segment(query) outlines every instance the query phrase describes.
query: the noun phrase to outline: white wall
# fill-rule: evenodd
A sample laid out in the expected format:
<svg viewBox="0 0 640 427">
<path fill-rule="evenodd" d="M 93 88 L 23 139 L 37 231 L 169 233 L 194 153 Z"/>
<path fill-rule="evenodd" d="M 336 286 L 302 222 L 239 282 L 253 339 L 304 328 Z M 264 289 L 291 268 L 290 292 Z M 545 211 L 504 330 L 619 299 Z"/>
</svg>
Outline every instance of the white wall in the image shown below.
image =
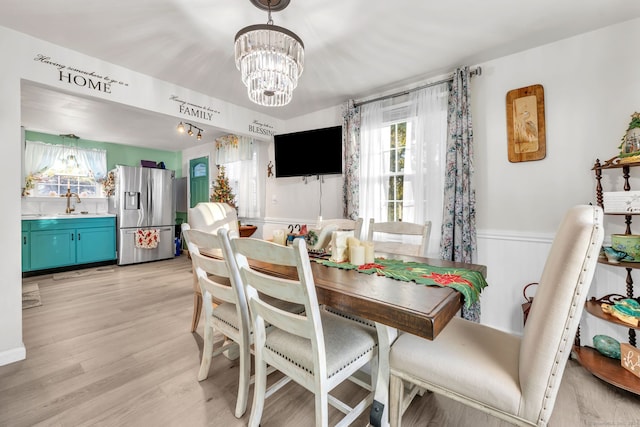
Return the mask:
<svg viewBox="0 0 640 427">
<path fill-rule="evenodd" d="M 635 42 L 640 36 L 639 19 L 480 64 L 483 75 L 472 79 L 472 106 L 474 134 L 478 240 L 478 262 L 487 266 L 489 286 L 482 295 L 482 322 L 510 332 L 522 333 L 522 286 L 539 278 L 555 231 L 567 209 L 576 204 L 595 202 L 595 180 L 591 169 L 597 157 L 604 161 L 618 154 L 618 146 L 634 111 L 640 111 L 640 82 L 635 71 L 640 65 L 640 58 L 633 54 Z M 510 163 L 507 156 L 506 95 L 509 90 L 540 83 L 544 86 L 547 151 L 544 160 L 528 162 Z M 624 273 L 603 265 L 596 273 L 590 295 L 602 296 L 610 292 L 624 293 Z M 626 328 L 613 328 L 585 315 L 582 336 L 586 341 L 596 333 L 606 333 L 620 340 L 626 340 Z M 311 115 L 287 122 L 285 129 L 322 127 L 331 115 L 323 110 L 317 116 Z M 304 196 L 304 185 L 298 182 L 273 186 L 271 192 L 297 194 L 301 203 L 308 202 L 311 207 L 317 195 Z M 605 218 L 607 234 L 623 231 L 621 219 Z M 339 124 L 339 108 L 335 107 L 334 117 Z M 336 186 L 336 195 L 341 199 L 341 189 Z"/>
<path fill-rule="evenodd" d="M 607 159 L 617 155 L 617 147 L 633 112 L 640 110 L 640 81 L 637 77 L 640 59 L 635 53 L 635 41 L 640 40 L 640 19 L 628 22 L 481 64 L 484 73 L 471 81 L 474 124 L 478 236 L 478 262 L 487 265 L 489 286 L 482 298 L 483 322 L 517 333 L 521 330 L 520 306 L 522 286 L 539 278 L 552 236 L 565 211 L 572 205 L 593 201 L 595 181 L 590 170 L 596 158 Z M 4 158 L 13 160 L 0 167 L 1 192 L 3 203 L 1 227 L 4 240 L 18 248 L 20 212 L 20 104 L 19 81 L 32 67 L 33 48 L 57 52 L 66 61 L 90 61 L 86 57 L 0 28 L 0 55 L 7 60 L 0 72 L 0 93 L 4 94 L 0 108 L 0 129 Z M 509 164 L 507 157 L 505 99 L 507 91 L 532 84 L 543 84 L 545 92 L 547 155 L 544 160 Z M 18 251 L 5 251 L 0 264 L 5 279 L 0 286 L 0 365 L 23 358 L 20 288 L 20 255 Z M 266 216 L 275 223 L 314 221 L 318 215 L 319 185 L 311 181 L 307 184 L 291 179 L 270 178 L 267 185 Z M 327 110 L 280 124 L 280 130 L 291 131 L 341 124 L 338 105 L 334 110 Z M 624 278 L 621 272 L 603 265 L 598 270 L 590 293 L 600 297 L 611 290 L 624 293 Z M 322 187 L 323 217 L 341 216 L 341 178 L 328 178 Z M 589 338 L 595 333 L 606 333 L 624 340 L 624 330 L 611 328 L 586 316 L 583 337 Z M 622 231 L 621 220 L 608 218 L 605 226 L 608 234 Z M 145 83 L 143 76 L 136 74 L 132 81 Z M 100 67 L 106 64 L 92 59 L 91 64 Z M 118 74 L 127 71 L 113 66 Z M 152 83 L 144 89 L 154 89 Z"/>
<path fill-rule="evenodd" d="M 19 189 L 23 186 L 21 174 L 22 145 L 20 111 L 20 85 L 22 80 L 84 96 L 95 97 L 181 118 L 210 124 L 233 133 L 259 137 L 265 136 L 259 129 L 255 129 L 255 122 L 263 124 L 270 130 L 280 132 L 283 127 L 283 121 L 206 96 L 79 53 L 5 28 L 0 27 L 0 57 L 4 58 L 3 65 L 0 70 L 0 91 L 2 98 L 0 105 L 0 140 L 2 144 L 4 164 L 0 171 L 1 186 L 0 196 L 3 201 L 2 217 L 3 237 L 7 244 L 15 247 L 16 251 L 5 251 L 0 260 L 0 268 L 4 279 L 0 285 L 0 366 L 24 358 L 26 354 L 22 339 L 21 279 L 20 228 L 21 199 Z M 109 91 L 94 90 L 86 86 L 74 85 L 60 78 L 60 71 L 67 73 L 71 68 L 78 69 L 92 75 L 108 76 L 119 81 L 112 84 Z M 179 112 L 180 104 L 174 97 L 215 112 L 210 119 L 194 119 Z M 100 83 L 101 88 L 105 87 L 101 77 L 90 77 Z M 49 58 L 46 62 L 35 59 L 42 56 Z"/>
<path fill-rule="evenodd" d="M 640 58 L 632 53 L 640 34 L 639 19 L 480 64 L 483 76 L 473 79 L 472 90 L 477 197 L 478 261 L 488 266 L 489 287 L 482 299 L 483 322 L 511 331 L 520 332 L 522 324 L 520 304 L 523 300 L 522 286 L 539 278 L 552 236 L 566 210 L 576 204 L 595 202 L 595 178 L 591 169 L 596 159 L 605 160 L 618 155 L 620 140 L 626 130 L 632 113 L 640 110 L 640 82 L 635 71 L 640 65 Z M 544 86 L 547 157 L 538 161 L 510 163 L 507 157 L 507 145 L 505 100 L 508 90 L 540 83 Z M 598 270 L 589 295 L 600 297 L 610 292 L 625 293 L 624 270 L 601 265 Z M 587 343 L 595 333 L 607 333 L 621 340 L 628 340 L 625 328 L 612 329 L 608 325 L 586 314 L 583 319 L 582 340 Z M 606 217 L 605 223 L 606 234 L 624 231 L 622 218 Z M 633 185 L 640 189 L 640 180 Z"/>
<path fill-rule="evenodd" d="M 342 190 L 343 180 L 341 175 L 325 175 L 320 181 L 315 177 L 311 177 L 304 181 L 301 177 L 283 178 L 271 177 L 267 179 L 265 199 L 265 209 L 266 215 L 263 233 L 264 237 L 270 237 L 273 230 L 291 224 L 306 224 L 315 226 L 320 215 L 324 218 L 343 218 L 342 197 Z M 283 133 L 293 132 L 342 125 L 341 107 L 337 106 L 308 115 L 298 117 L 285 123 Z M 314 147 L 300 147 L 300 157 L 302 161 L 314 162 L 314 151 L 322 148 Z M 269 159 L 274 161 L 273 140 L 269 147 Z"/>
</svg>

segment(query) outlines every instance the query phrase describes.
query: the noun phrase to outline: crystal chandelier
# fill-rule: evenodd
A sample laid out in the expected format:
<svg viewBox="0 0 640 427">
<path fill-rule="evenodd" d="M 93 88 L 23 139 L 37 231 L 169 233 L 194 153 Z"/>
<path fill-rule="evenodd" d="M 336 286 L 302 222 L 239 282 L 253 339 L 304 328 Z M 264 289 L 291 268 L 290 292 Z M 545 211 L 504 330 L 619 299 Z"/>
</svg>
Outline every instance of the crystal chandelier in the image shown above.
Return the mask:
<svg viewBox="0 0 640 427">
<path fill-rule="evenodd" d="M 249 98 L 254 102 L 263 106 L 285 106 L 292 100 L 292 93 L 303 70 L 304 64 L 304 45 L 301 39 L 291 31 L 273 24 L 271 12 L 282 10 L 289 4 L 289 0 L 250 0 L 256 7 L 268 11 L 268 24 L 251 25 L 240 30 L 235 37 L 235 62 L 237 67 L 241 72 L 242 80 L 247 88 Z"/>
</svg>

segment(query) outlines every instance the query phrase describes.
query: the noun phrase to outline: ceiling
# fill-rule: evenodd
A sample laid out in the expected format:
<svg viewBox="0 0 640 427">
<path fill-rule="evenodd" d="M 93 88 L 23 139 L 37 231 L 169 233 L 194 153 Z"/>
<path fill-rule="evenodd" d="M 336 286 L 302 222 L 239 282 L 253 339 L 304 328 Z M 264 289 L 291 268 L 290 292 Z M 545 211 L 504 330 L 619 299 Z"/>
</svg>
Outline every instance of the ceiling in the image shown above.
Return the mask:
<svg viewBox="0 0 640 427">
<path fill-rule="evenodd" d="M 305 43 L 305 68 L 290 104 L 284 107 L 260 107 L 249 101 L 234 62 L 233 41 L 237 31 L 248 25 L 266 23 L 268 15 L 245 0 L 113 0 L 106 2 L 79 0 L 3 0 L 0 4 L 0 25 L 204 94 L 284 120 L 338 105 L 348 99 L 362 99 L 446 73 L 461 65 L 472 65 L 640 16 L 640 2 L 632 0 L 546 0 L 529 1 L 497 0 L 395 1 L 349 0 L 330 3 L 317 0 L 293 0 L 285 10 L 273 13 L 274 24 L 295 32 Z M 216 139 L 223 131 L 206 126 L 202 142 L 174 130 L 180 119 L 94 99 L 75 96 L 40 87 L 23 85 L 22 100 L 22 125 L 29 129 L 55 134 L 73 133 L 85 139 L 172 150 L 179 150 Z"/>
</svg>

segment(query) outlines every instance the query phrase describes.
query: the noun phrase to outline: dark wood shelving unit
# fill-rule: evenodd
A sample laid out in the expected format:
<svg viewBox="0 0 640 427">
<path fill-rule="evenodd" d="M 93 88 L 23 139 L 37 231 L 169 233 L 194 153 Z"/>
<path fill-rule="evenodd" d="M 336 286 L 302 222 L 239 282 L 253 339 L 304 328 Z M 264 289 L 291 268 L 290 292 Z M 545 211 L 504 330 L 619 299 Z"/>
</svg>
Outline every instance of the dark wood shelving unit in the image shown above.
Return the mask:
<svg viewBox="0 0 640 427">
<path fill-rule="evenodd" d="M 578 330 L 573 351 L 574 356 L 581 365 L 595 376 L 615 386 L 633 393 L 640 395 L 640 379 L 622 367 L 620 360 L 610 358 L 601 354 L 594 348 L 580 344 L 580 331 Z M 629 343 L 636 348 L 636 330 L 640 330 L 640 328 L 621 321 L 613 316 L 603 312 L 601 308 L 602 303 L 608 303 L 623 298 L 634 298 L 634 284 L 632 274 L 633 269 L 640 269 L 640 262 L 625 262 L 613 263 L 601 258 L 599 263 L 626 270 L 625 290 L 627 295 L 607 295 L 597 299 L 593 297 L 585 303 L 585 312 L 601 320 L 627 328 L 629 337 Z M 631 167 L 640 166 L 640 162 L 626 162 L 617 156 L 602 163 L 597 159 L 592 169 L 596 178 L 596 195 L 598 205 L 604 209 L 602 181 L 602 171 L 608 169 L 621 169 L 624 181 L 623 191 L 631 191 L 629 180 Z M 604 213 L 609 215 L 623 216 L 626 227 L 625 234 L 632 234 L 631 230 L 632 218 L 639 213 Z"/>
<path fill-rule="evenodd" d="M 604 356 L 592 347 L 584 346 L 574 346 L 573 351 L 577 361 L 586 369 L 595 376 L 615 386 L 636 394 L 640 394 L 640 379 L 620 366 L 620 360 L 611 358 Z"/>
</svg>

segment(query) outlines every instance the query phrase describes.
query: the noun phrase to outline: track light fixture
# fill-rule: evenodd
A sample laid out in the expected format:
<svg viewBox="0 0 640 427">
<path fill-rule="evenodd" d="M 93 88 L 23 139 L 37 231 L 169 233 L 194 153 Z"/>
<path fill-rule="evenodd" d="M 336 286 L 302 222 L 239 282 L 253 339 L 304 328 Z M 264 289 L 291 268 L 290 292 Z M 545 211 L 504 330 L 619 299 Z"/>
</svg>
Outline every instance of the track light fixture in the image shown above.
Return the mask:
<svg viewBox="0 0 640 427">
<path fill-rule="evenodd" d="M 177 126 L 177 131 L 181 133 L 185 133 L 185 126 L 189 127 L 187 133 L 190 137 L 194 135 L 194 133 L 193 129 L 197 129 L 199 131 L 198 132 L 196 136 L 197 141 L 202 139 L 202 134 L 204 130 L 193 124 L 188 122 L 184 122 L 183 124 L 182 120 Z"/>
</svg>

